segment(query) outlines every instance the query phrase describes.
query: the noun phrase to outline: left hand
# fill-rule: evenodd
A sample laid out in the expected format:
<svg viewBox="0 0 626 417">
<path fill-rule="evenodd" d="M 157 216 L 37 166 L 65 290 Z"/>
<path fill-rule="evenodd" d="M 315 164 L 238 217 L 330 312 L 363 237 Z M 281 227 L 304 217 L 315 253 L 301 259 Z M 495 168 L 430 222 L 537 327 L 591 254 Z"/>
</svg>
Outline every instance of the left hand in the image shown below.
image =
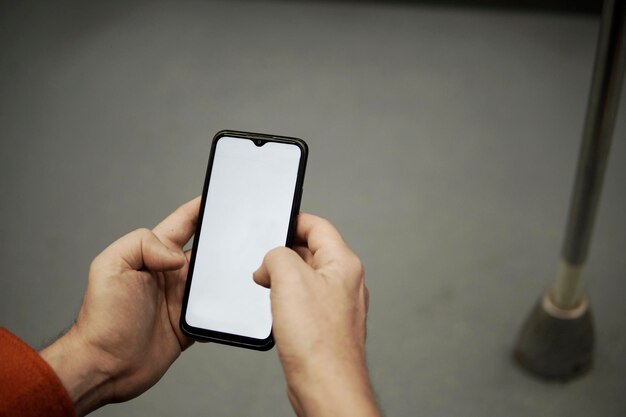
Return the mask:
<svg viewBox="0 0 626 417">
<path fill-rule="evenodd" d="M 183 254 L 182 249 L 195 231 L 200 202 L 199 197 L 180 207 L 152 230 L 139 229 L 124 236 L 112 244 L 93 260 L 90 268 L 88 285 L 76 323 L 63 337 L 41 352 L 42 357 L 52 366 L 73 400 L 78 414 L 83 415 L 107 403 L 124 401 L 136 397 L 156 383 L 183 350 L 194 342 L 182 334 L 178 326 L 189 260 L 189 252 Z"/>
</svg>

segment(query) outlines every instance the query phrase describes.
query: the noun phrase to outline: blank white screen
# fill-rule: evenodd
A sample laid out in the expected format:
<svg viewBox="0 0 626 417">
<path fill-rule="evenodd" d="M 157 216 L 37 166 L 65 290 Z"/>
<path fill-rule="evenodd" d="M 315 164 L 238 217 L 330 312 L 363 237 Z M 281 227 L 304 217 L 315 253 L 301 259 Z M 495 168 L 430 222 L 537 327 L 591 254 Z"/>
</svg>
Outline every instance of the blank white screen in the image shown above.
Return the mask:
<svg viewBox="0 0 626 417">
<path fill-rule="evenodd" d="M 271 330 L 272 320 L 268 290 L 253 282 L 252 273 L 259 267 L 265 254 L 272 248 L 285 245 L 294 195 L 301 152 L 298 145 L 270 142 L 258 148 L 252 140 L 228 137 L 222 137 L 217 143 L 202 222 L 191 285 L 186 314 L 186 323 L 195 327 L 260 339 L 268 338 Z"/>
</svg>

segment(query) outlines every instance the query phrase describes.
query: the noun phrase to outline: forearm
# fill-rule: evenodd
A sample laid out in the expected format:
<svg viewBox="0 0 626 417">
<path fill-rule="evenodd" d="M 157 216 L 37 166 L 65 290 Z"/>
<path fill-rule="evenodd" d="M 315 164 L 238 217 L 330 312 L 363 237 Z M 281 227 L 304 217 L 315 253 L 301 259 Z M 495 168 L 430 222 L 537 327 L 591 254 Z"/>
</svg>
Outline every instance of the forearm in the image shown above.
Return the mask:
<svg viewBox="0 0 626 417">
<path fill-rule="evenodd" d="M 81 340 L 73 329 L 51 345 L 40 352 L 41 357 L 51 366 L 63 384 L 74 404 L 76 412 L 79 416 L 85 415 L 107 403 L 109 386 L 109 376 L 100 370 L 93 359 L 87 346 Z"/>
<path fill-rule="evenodd" d="M 365 364 L 358 364 L 347 366 L 343 364 L 339 366 L 326 365 L 310 371 L 304 372 L 288 381 L 288 387 L 292 401 L 298 402 L 294 406 L 301 417 L 349 416 L 380 417 L 379 413 L 370 384 Z"/>
</svg>

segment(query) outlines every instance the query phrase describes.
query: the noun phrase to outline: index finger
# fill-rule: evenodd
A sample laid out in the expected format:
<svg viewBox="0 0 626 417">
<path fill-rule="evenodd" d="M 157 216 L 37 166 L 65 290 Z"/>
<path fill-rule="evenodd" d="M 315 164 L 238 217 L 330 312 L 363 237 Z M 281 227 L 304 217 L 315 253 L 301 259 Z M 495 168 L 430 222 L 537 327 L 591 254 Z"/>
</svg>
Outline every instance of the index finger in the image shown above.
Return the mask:
<svg viewBox="0 0 626 417">
<path fill-rule="evenodd" d="M 322 264 L 332 261 L 341 259 L 352 252 L 347 245 L 335 227 L 327 220 L 311 214 L 305 213 L 300 213 L 297 220 L 296 239 L 304 243 L 310 250 L 314 258 Z"/>
<path fill-rule="evenodd" d="M 200 205 L 201 197 L 199 196 L 194 199 L 182 205 L 156 226 L 153 231 L 161 240 L 165 240 L 177 246 L 181 247 L 185 245 L 194 234 L 196 227 Z"/>
</svg>

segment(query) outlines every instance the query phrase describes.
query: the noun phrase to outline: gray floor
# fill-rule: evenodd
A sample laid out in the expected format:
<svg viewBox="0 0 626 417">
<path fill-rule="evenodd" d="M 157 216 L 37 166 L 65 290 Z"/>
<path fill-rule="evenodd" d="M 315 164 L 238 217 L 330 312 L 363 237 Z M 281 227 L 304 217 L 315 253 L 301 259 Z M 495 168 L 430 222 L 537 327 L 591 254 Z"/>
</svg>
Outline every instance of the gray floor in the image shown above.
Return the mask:
<svg viewBox="0 0 626 417">
<path fill-rule="evenodd" d="M 626 234 L 624 184 L 626 177 L 625 105 L 621 110 L 587 272 L 598 337 L 595 367 L 587 377 L 567 385 L 540 383 L 515 367 L 510 359 L 511 346 L 525 314 L 554 276 L 572 182 L 591 72 L 598 23 L 593 17 L 425 7 L 407 4 L 304 2 L 110 2 L 40 3 L 4 1 L 0 7 L 0 231 L 0 322 L 34 346 L 40 346 L 70 324 L 80 305 L 89 261 L 110 242 L 131 229 L 153 225 L 180 203 L 200 193 L 212 134 L 224 127 L 305 137 L 311 148 L 302 209 L 331 218 L 365 262 L 371 295 L 368 349 L 371 372 L 381 405 L 388 416 L 626 416 L 623 382 L 626 374 Z M 179 360 L 157 386 L 136 400 L 99 410 L 99 416 L 291 416 L 276 352 L 258 353 L 214 345 L 195 345 Z"/>
</svg>

